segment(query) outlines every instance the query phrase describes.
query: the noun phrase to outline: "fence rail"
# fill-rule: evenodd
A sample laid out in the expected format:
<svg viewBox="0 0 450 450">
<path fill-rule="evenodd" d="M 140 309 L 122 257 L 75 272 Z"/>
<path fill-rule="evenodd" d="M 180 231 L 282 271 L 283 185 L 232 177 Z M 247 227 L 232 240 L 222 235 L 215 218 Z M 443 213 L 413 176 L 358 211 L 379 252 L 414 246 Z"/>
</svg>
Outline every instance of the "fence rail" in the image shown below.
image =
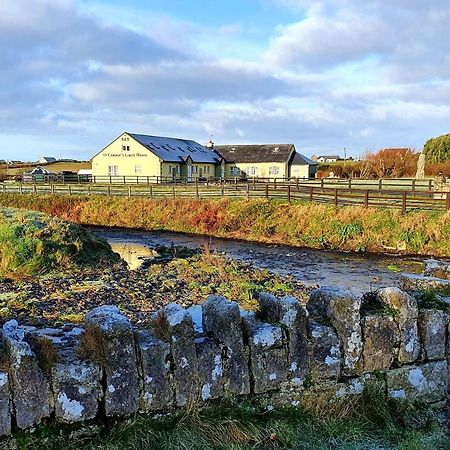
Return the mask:
<svg viewBox="0 0 450 450">
<path fill-rule="evenodd" d="M 99 183 L 61 184 L 53 183 L 49 184 L 41 183 L 2 183 L 0 193 L 75 195 L 97 195 L 156 198 L 185 198 L 202 199 L 224 197 L 249 199 L 254 198 L 264 198 L 269 200 L 298 201 L 305 201 L 323 203 L 330 203 L 336 205 L 357 205 L 369 207 L 397 208 L 405 211 L 414 209 L 437 210 L 443 211 L 450 210 L 450 193 L 418 189 L 413 190 L 375 189 L 363 189 L 352 186 L 344 185 L 328 187 L 320 183 L 295 183 L 274 181 L 270 182 L 236 182 L 230 183 L 222 179 L 220 182 L 204 182 L 161 184 L 129 184 Z"/>
</svg>

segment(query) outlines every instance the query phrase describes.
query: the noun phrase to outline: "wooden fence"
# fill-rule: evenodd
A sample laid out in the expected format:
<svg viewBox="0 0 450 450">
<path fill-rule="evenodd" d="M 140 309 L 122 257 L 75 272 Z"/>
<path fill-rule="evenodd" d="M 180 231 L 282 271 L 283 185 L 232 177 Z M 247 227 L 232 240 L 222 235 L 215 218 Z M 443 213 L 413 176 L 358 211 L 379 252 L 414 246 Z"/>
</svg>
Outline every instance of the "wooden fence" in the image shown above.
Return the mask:
<svg viewBox="0 0 450 450">
<path fill-rule="evenodd" d="M 450 193 L 418 189 L 413 190 L 375 189 L 363 189 L 343 184 L 336 187 L 327 187 L 319 182 L 306 184 L 300 183 L 276 182 L 239 182 L 229 183 L 223 180 L 219 182 L 207 182 L 160 184 L 90 184 L 55 184 L 3 183 L 0 188 L 1 193 L 72 195 L 98 195 L 158 198 L 189 198 L 202 199 L 224 197 L 247 199 L 256 198 L 264 198 L 269 200 L 296 201 L 302 201 L 322 203 L 330 203 L 336 205 L 357 205 L 369 207 L 397 208 L 405 211 L 414 209 L 450 211 Z"/>
</svg>

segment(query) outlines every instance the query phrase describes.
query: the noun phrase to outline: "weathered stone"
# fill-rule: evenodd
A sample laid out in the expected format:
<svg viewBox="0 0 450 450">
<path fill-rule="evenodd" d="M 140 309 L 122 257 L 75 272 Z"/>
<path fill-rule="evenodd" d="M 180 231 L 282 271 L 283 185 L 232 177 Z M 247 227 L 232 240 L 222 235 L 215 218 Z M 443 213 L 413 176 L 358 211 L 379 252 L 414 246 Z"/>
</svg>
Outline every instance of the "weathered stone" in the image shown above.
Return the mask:
<svg viewBox="0 0 450 450">
<path fill-rule="evenodd" d="M 49 382 L 39 366 L 38 360 L 36 355 L 32 350 L 30 346 L 25 340 L 25 333 L 23 328 L 18 325 L 17 321 L 11 320 L 3 325 L 3 334 L 10 363 L 10 367 L 11 385 L 13 393 L 12 400 L 14 407 L 17 426 L 21 429 L 25 429 L 30 427 L 39 422 L 44 418 L 49 416 L 52 410 L 50 387 Z"/>
<path fill-rule="evenodd" d="M 198 364 L 201 399 L 204 401 L 219 398 L 223 393 L 223 371 L 222 353 L 221 348 L 215 343 L 213 339 L 203 337 L 196 340 L 196 348 L 198 360 Z"/>
<path fill-rule="evenodd" d="M 312 318 L 320 322 L 329 322 L 335 328 L 340 339 L 343 353 L 343 375 L 350 375 L 357 372 L 357 365 L 361 355 L 362 349 L 362 341 L 360 321 L 360 313 L 361 299 L 357 297 L 348 290 L 328 287 L 323 287 L 312 291 L 307 305 L 307 309 Z"/>
<path fill-rule="evenodd" d="M 253 389 L 255 393 L 262 393 L 271 391 L 279 388 L 282 382 L 286 381 L 287 376 L 288 358 L 288 354 L 287 347 L 283 346 L 283 333 L 281 327 L 253 320 L 248 318 L 244 318 L 246 332 L 250 349 L 250 362 L 253 385 Z"/>
<path fill-rule="evenodd" d="M 171 354 L 173 359 L 174 371 L 173 377 L 175 392 L 175 398 L 177 406 L 184 406 L 188 404 L 197 401 L 199 384 L 198 375 L 198 364 L 195 346 L 194 325 L 191 315 L 187 311 L 177 304 L 171 303 L 165 307 L 164 312 L 167 322 L 168 330 L 170 337 Z"/>
<path fill-rule="evenodd" d="M 450 280 L 450 263 L 433 259 L 429 259 L 424 261 L 425 265 L 425 269 L 423 273 L 426 276 Z"/>
<path fill-rule="evenodd" d="M 422 359 L 432 360 L 445 358 L 446 350 L 446 339 L 449 320 L 448 314 L 440 310 L 430 309 L 424 309 L 419 311 L 418 327 L 422 345 Z"/>
<path fill-rule="evenodd" d="M 147 332 L 143 331 L 137 331 L 135 335 L 139 364 L 139 373 L 141 378 L 142 388 L 140 398 L 140 410 L 145 412 L 167 408 L 173 406 L 174 396 L 174 391 L 170 367 L 170 344 L 159 339 Z"/>
<path fill-rule="evenodd" d="M 248 351 L 244 348 L 242 329 L 242 321 L 238 304 L 219 296 L 210 296 L 202 306 L 203 314 L 203 327 L 205 332 L 212 336 L 221 347 L 223 351 L 224 381 L 224 389 L 233 394 L 250 394 L 249 369 Z"/>
<path fill-rule="evenodd" d="M 389 308 L 398 311 L 398 314 L 393 316 L 399 328 L 399 342 L 398 359 L 399 363 L 410 363 L 416 361 L 420 354 L 421 349 L 418 331 L 417 319 L 418 315 L 418 308 L 416 299 L 407 293 L 395 287 L 389 287 L 377 290 L 377 300 Z"/>
<path fill-rule="evenodd" d="M 272 295 L 267 293 L 260 293 L 256 296 L 259 306 L 259 311 L 261 319 L 280 323 L 283 327 L 286 336 L 288 352 L 289 377 L 295 386 L 302 386 L 304 379 L 309 367 L 308 343 L 307 339 L 308 317 L 308 313 L 295 297 L 287 296 L 279 299 Z"/>
<path fill-rule="evenodd" d="M 402 274 L 400 281 L 400 285 L 401 289 L 408 292 L 421 291 L 425 291 L 430 290 L 438 292 L 444 295 L 450 295 L 450 280 L 442 279 L 441 278 L 412 274 Z"/>
<path fill-rule="evenodd" d="M 419 366 L 405 366 L 398 369 L 388 371 L 386 374 L 388 395 L 393 398 L 415 400 L 432 403 L 442 400 L 446 397 L 448 389 L 448 373 L 447 360 L 442 361 L 435 361 Z"/>
<path fill-rule="evenodd" d="M 337 381 L 340 375 L 341 359 L 341 351 L 339 338 L 334 329 L 334 328 L 311 321 L 310 326 L 310 337 L 312 358 L 313 362 L 312 367 L 313 372 L 312 376 L 316 381 L 327 380 L 332 380 Z"/>
<path fill-rule="evenodd" d="M 0 436 L 6 436 L 11 434 L 11 412 L 10 405 L 10 385 L 9 377 L 8 372 L 0 371 Z"/>
<path fill-rule="evenodd" d="M 133 330 L 130 321 L 114 306 L 105 305 L 93 309 L 85 317 L 86 333 L 91 333 L 92 338 L 99 336 L 98 347 L 107 360 L 102 362 L 106 380 L 106 389 L 104 394 L 105 404 L 105 411 L 107 416 L 128 416 L 134 414 L 138 409 L 138 379 Z"/>
<path fill-rule="evenodd" d="M 362 369 L 363 373 L 373 372 L 390 368 L 397 353 L 396 349 L 399 339 L 399 331 L 398 326 L 392 317 L 377 315 L 367 315 L 362 322 L 362 329 L 364 338 L 364 342 L 362 358 Z"/>
<path fill-rule="evenodd" d="M 335 396 L 336 398 L 340 399 L 351 396 L 363 394 L 364 390 L 370 386 L 374 387 L 380 392 L 386 392 L 386 384 L 385 379 L 368 373 L 356 378 L 349 379 L 342 383 L 337 384 L 330 389 L 334 388 L 336 393 Z"/>
</svg>

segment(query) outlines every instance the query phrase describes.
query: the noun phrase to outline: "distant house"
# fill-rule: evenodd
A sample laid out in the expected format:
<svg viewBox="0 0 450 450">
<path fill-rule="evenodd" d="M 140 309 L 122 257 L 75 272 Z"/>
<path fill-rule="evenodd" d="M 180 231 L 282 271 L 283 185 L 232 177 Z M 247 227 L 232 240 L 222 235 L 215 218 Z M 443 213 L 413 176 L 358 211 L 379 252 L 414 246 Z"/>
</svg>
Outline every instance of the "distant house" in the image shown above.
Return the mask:
<svg viewBox="0 0 450 450">
<path fill-rule="evenodd" d="M 336 162 L 342 160 L 342 159 L 340 156 L 336 155 L 319 155 L 316 160 L 317 162 L 322 163 L 331 163 Z"/>
<path fill-rule="evenodd" d="M 43 156 L 45 157 L 41 157 L 39 161 L 40 164 L 44 164 L 53 163 L 57 161 L 57 159 L 53 157 L 51 157 Z"/>
<path fill-rule="evenodd" d="M 250 144 L 248 145 L 225 145 L 215 146 L 214 149 L 225 159 L 225 177 L 235 177 L 239 176 L 254 177 L 287 178 L 292 177 L 307 178 L 311 178 L 315 177 L 318 163 L 296 152 L 294 144 Z"/>
<path fill-rule="evenodd" d="M 50 177 L 54 176 L 56 174 L 54 174 L 48 170 L 41 166 L 36 166 L 36 167 L 31 170 L 31 171 L 23 173 L 22 176 L 22 180 L 25 182 L 42 181 L 46 180 Z"/>
<path fill-rule="evenodd" d="M 92 159 L 92 174 L 100 182 L 102 177 L 110 177 L 115 176 L 134 177 L 138 176 L 147 177 L 157 177 L 161 179 L 184 177 L 190 179 L 221 177 L 224 171 L 224 160 L 214 149 L 206 147 L 192 140 L 137 134 L 124 132 L 99 152 Z"/>
</svg>

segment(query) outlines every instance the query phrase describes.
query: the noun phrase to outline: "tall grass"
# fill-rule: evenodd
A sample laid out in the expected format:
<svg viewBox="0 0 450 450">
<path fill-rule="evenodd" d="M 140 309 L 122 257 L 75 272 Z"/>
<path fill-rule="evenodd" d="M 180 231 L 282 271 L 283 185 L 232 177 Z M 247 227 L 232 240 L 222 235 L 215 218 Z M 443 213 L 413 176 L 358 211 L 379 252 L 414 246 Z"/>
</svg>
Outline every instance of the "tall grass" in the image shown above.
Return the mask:
<svg viewBox="0 0 450 450">
<path fill-rule="evenodd" d="M 214 200 L 168 199 L 154 200 L 143 198 L 131 198 L 96 196 L 52 196 L 48 195 L 28 196 L 13 194 L 0 194 L 0 205 L 8 206 L 12 205 L 43 211 L 82 224 L 136 228 L 147 230 L 162 230 L 206 234 L 219 237 L 226 237 L 323 249 L 334 249 L 350 251 L 388 252 L 450 256 L 450 212 L 413 211 L 403 214 L 398 210 L 344 206 L 336 208 L 330 205 L 310 203 L 289 203 L 261 200 L 240 200 L 224 199 Z"/>
</svg>

